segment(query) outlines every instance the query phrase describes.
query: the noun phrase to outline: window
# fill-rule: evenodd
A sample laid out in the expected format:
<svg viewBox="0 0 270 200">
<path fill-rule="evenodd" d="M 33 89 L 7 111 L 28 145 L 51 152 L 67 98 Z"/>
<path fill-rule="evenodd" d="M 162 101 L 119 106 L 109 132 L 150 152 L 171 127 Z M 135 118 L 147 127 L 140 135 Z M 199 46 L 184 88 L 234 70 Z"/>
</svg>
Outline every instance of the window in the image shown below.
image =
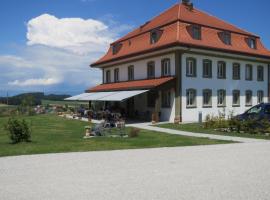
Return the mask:
<svg viewBox="0 0 270 200">
<path fill-rule="evenodd" d="M 152 62 L 148 62 L 147 65 L 147 75 L 148 79 L 155 78 L 155 62 L 151 61 Z"/>
<path fill-rule="evenodd" d="M 246 92 L 246 106 L 252 106 L 252 91 L 248 90 Z"/>
<path fill-rule="evenodd" d="M 188 89 L 186 93 L 186 98 L 187 102 L 186 103 L 188 108 L 195 108 L 196 106 L 196 90 L 194 89 Z"/>
<path fill-rule="evenodd" d="M 159 39 L 161 34 L 161 31 L 157 30 L 153 30 L 152 32 L 151 30 L 150 37 L 150 43 L 152 44 L 156 44 L 154 43 L 158 42 Z"/>
<path fill-rule="evenodd" d="M 229 32 L 222 32 L 220 33 L 221 37 L 221 41 L 222 40 L 224 44 L 229 45 L 231 45 L 231 33 Z"/>
<path fill-rule="evenodd" d="M 249 38 L 247 39 L 248 45 L 249 47 L 253 49 L 256 49 L 256 39 L 254 38 Z"/>
<path fill-rule="evenodd" d="M 261 90 L 257 92 L 257 103 L 259 104 L 264 102 L 264 91 Z"/>
<path fill-rule="evenodd" d="M 128 69 L 128 79 L 129 81 L 134 80 L 134 66 L 129 66 Z"/>
<path fill-rule="evenodd" d="M 208 89 L 204 89 L 206 90 L 203 90 L 203 107 L 212 107 L 212 90 Z"/>
<path fill-rule="evenodd" d="M 219 61 L 218 64 L 218 79 L 226 79 L 226 63 L 223 61 Z"/>
<path fill-rule="evenodd" d="M 112 71 L 108 70 L 106 72 L 106 83 L 110 83 L 111 81 L 111 72 Z"/>
<path fill-rule="evenodd" d="M 114 69 L 114 82 L 119 82 L 119 68 L 115 68 L 117 69 Z"/>
<path fill-rule="evenodd" d="M 117 54 L 120 50 L 122 48 L 122 44 L 120 43 L 116 43 L 118 44 L 113 44 L 112 47 L 112 51 L 113 55 Z"/>
<path fill-rule="evenodd" d="M 192 25 L 192 35 L 193 39 L 200 40 L 201 40 L 201 27 L 197 25 Z"/>
<path fill-rule="evenodd" d="M 212 76 L 212 61 L 210 60 L 205 59 L 204 61 L 203 59 L 203 78 L 211 78 Z"/>
<path fill-rule="evenodd" d="M 187 58 L 186 67 L 186 76 L 189 77 L 195 77 L 196 75 L 196 59 L 194 58 Z"/>
<path fill-rule="evenodd" d="M 167 107 L 171 107 L 171 92 L 169 91 L 163 91 L 162 94 L 162 107 L 169 108 Z"/>
<path fill-rule="evenodd" d="M 252 75 L 253 77 L 252 72 L 252 67 L 253 69 L 252 65 L 247 64 L 246 67 L 246 80 L 251 81 L 252 79 Z"/>
<path fill-rule="evenodd" d="M 224 90 L 218 90 L 217 95 L 218 100 L 217 103 L 218 101 L 218 106 L 221 107 L 227 106 L 226 105 L 226 91 Z"/>
<path fill-rule="evenodd" d="M 257 69 L 257 80 L 260 81 L 264 81 L 264 67 L 262 66 L 258 66 Z"/>
<path fill-rule="evenodd" d="M 240 91 L 238 90 L 233 90 L 233 106 L 240 106 Z"/>
<path fill-rule="evenodd" d="M 156 91 L 149 91 L 147 94 L 147 104 L 149 108 L 151 108 L 155 107 L 155 103 L 157 95 L 158 95 Z"/>
<path fill-rule="evenodd" d="M 170 72 L 171 74 L 170 69 L 170 59 L 163 59 L 162 62 L 162 71 L 161 69 L 162 73 L 162 76 L 170 76 Z"/>
<path fill-rule="evenodd" d="M 240 75 L 241 77 L 240 72 L 240 64 L 236 63 L 234 63 L 233 66 L 233 80 L 240 80 Z"/>
</svg>

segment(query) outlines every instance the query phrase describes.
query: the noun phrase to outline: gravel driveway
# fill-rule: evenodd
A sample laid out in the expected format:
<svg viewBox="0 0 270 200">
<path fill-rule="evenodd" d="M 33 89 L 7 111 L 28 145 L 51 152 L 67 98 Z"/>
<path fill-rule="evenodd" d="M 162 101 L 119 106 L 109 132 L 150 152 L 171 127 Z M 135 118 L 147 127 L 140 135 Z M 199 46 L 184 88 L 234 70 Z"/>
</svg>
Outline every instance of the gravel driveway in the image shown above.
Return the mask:
<svg viewBox="0 0 270 200">
<path fill-rule="evenodd" d="M 7 200 L 19 199 L 26 200 L 34 199 L 53 200 L 51 199 L 79 200 L 83 199 L 88 200 L 177 200 L 182 199 L 211 200 L 270 200 L 270 143 L 265 142 L 259 143 L 250 143 L 204 146 L 153 149 L 98 152 L 42 155 L 12 157 L 0 158 L 0 199 Z"/>
</svg>

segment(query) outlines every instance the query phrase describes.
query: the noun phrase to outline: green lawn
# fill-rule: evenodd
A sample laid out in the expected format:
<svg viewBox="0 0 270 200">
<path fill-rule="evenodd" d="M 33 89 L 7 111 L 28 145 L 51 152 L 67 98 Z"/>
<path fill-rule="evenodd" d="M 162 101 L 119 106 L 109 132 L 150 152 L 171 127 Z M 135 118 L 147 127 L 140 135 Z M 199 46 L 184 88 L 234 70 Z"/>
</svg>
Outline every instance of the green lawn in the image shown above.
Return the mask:
<svg viewBox="0 0 270 200">
<path fill-rule="evenodd" d="M 55 153 L 62 152 L 73 152 L 94 151 L 105 150 L 128 149 L 144 148 L 167 147 L 201 145 L 218 144 L 231 143 L 227 141 L 210 140 L 205 138 L 196 138 L 180 136 L 142 130 L 137 138 L 115 138 L 103 137 L 85 140 L 83 139 L 84 133 L 84 126 L 90 123 L 73 120 L 64 119 L 54 115 L 40 115 L 38 116 L 28 117 L 24 118 L 30 123 L 31 120 L 33 130 L 31 143 L 22 143 L 14 145 L 9 143 L 9 139 L 3 127 L 7 120 L 7 118 L 0 118 L 0 156 L 22 155 L 29 154 Z"/>
<path fill-rule="evenodd" d="M 202 133 L 209 134 L 222 135 L 233 136 L 250 138 L 265 139 L 270 139 L 270 136 L 261 135 L 249 133 L 227 133 L 215 131 L 214 129 L 204 129 L 201 125 L 197 123 L 185 124 L 175 124 L 167 123 L 169 124 L 164 124 L 158 125 L 158 127 L 171 129 L 184 131 L 196 133 Z"/>
</svg>

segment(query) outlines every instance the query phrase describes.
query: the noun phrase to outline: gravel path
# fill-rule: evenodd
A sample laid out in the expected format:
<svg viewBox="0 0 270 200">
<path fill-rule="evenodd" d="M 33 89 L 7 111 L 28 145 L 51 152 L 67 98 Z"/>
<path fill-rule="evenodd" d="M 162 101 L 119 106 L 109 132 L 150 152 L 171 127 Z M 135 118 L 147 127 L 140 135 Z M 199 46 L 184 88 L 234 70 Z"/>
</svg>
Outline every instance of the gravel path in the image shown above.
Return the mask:
<svg viewBox="0 0 270 200">
<path fill-rule="evenodd" d="M 258 139 L 247 138 L 241 137 L 225 136 L 221 135 L 217 135 L 200 133 L 195 133 L 183 131 L 176 130 L 164 128 L 161 128 L 156 126 L 152 126 L 152 124 L 150 123 L 140 123 L 136 124 L 130 124 L 126 126 L 133 127 L 134 127 L 148 130 L 162 132 L 170 134 L 173 134 L 187 136 L 195 137 L 208 138 L 213 139 L 230 141 L 246 143 L 261 142 L 268 142 L 268 140 Z"/>
<path fill-rule="evenodd" d="M 204 146 L 169 148 L 96 152 L 41 155 L 10 157 L 0 158 L 0 199 L 7 200 L 58 200 L 62 199 L 67 200 L 143 200 L 189 200 L 193 199 L 200 200 L 270 200 L 270 142 L 258 142 L 256 143 L 248 143 Z"/>
</svg>

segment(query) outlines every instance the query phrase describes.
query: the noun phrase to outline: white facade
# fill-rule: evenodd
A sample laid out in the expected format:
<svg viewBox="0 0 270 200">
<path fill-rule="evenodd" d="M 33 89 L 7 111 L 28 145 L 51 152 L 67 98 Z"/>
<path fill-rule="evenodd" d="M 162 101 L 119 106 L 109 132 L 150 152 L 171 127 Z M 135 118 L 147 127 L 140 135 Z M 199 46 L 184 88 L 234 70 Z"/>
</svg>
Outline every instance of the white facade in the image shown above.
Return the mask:
<svg viewBox="0 0 270 200">
<path fill-rule="evenodd" d="M 264 102 L 267 102 L 267 98 L 268 88 L 267 84 L 268 80 L 268 68 L 267 64 L 255 62 L 245 61 L 235 59 L 219 58 L 210 56 L 206 56 L 191 54 L 183 54 L 182 59 L 182 118 L 183 122 L 197 122 L 199 117 L 199 113 L 202 112 L 203 120 L 208 114 L 217 116 L 219 113 L 224 111 L 228 114 L 233 111 L 235 114 L 239 114 L 245 111 L 251 107 L 246 107 L 246 99 L 245 94 L 246 90 L 251 90 L 253 95 L 252 106 L 257 104 L 257 90 L 263 90 L 264 94 Z M 196 77 L 186 77 L 186 58 L 189 57 L 195 58 L 197 62 L 197 73 Z M 187 108 L 186 91 L 188 89 L 195 89 L 197 93 L 196 104 L 196 108 Z M 203 108 L 203 99 L 202 95 L 204 89 L 208 89 L 212 90 L 212 107 L 208 108 Z M 207 59 L 212 60 L 212 78 L 203 78 L 203 59 Z M 217 65 L 218 61 L 222 61 L 226 62 L 226 79 L 217 79 Z M 217 106 L 217 91 L 221 89 L 226 90 L 226 107 L 222 108 Z M 240 63 L 240 68 L 241 80 L 233 80 L 232 74 L 232 69 L 233 63 Z M 232 94 L 232 90 L 240 90 L 240 107 L 233 107 L 232 100 L 233 99 Z M 252 81 L 245 80 L 245 70 L 246 64 L 251 64 L 253 67 L 253 77 Z M 262 82 L 257 81 L 257 66 L 264 66 L 264 81 Z"/>
<path fill-rule="evenodd" d="M 128 62 L 124 64 L 116 65 L 112 67 L 108 67 L 104 69 L 103 76 L 105 81 L 106 73 L 106 71 L 110 70 L 111 78 L 110 77 L 111 82 L 114 82 L 114 69 L 119 68 L 119 80 L 120 82 L 124 81 L 128 81 L 128 67 L 130 66 L 134 66 L 134 80 L 140 80 L 147 79 L 147 63 L 153 61 L 155 62 L 155 77 L 157 78 L 161 77 L 161 63 L 163 59 L 170 59 L 171 67 L 171 75 L 174 76 L 175 74 L 175 57 L 173 53 L 171 54 L 165 54 L 161 56 L 150 58 L 148 59 L 144 59 L 132 62 Z"/>
<path fill-rule="evenodd" d="M 246 91 L 251 90 L 253 95 L 252 100 L 252 105 L 257 105 L 257 93 L 259 90 L 264 92 L 264 102 L 268 102 L 268 63 L 256 61 L 258 59 L 234 55 L 235 59 L 229 58 L 225 55 L 220 54 L 219 56 L 210 56 L 209 52 L 205 57 L 203 50 L 202 52 L 190 53 L 183 53 L 182 56 L 180 66 L 182 66 L 180 79 L 182 84 L 181 93 L 182 94 L 181 103 L 182 122 L 198 122 L 199 118 L 199 113 L 202 113 L 203 120 L 208 115 L 218 116 L 219 112 L 224 112 L 228 115 L 232 112 L 235 114 L 239 114 L 244 112 L 252 106 L 247 106 L 246 105 Z M 171 76 L 175 76 L 176 74 L 175 66 L 177 66 L 175 62 L 175 53 L 164 53 L 158 56 L 153 56 L 150 58 L 142 58 L 135 61 L 130 61 L 123 64 L 115 64 L 111 67 L 107 67 L 103 69 L 104 82 L 106 79 L 106 71 L 110 69 L 110 79 L 113 84 L 114 80 L 114 69 L 119 67 L 119 82 L 128 81 L 128 67 L 132 65 L 134 68 L 134 80 L 142 80 L 147 79 L 147 63 L 151 61 L 155 61 L 155 78 L 161 78 L 161 64 L 163 59 L 170 59 Z M 174 88 L 171 91 L 171 108 L 165 108 L 161 107 L 161 121 L 167 121 L 174 122 L 176 109 L 175 106 L 175 93 Z M 155 109 L 147 107 L 147 94 L 143 94 L 135 97 L 135 110 L 139 112 L 148 112 L 152 113 Z M 190 57 L 196 59 L 196 77 L 186 77 L 186 59 Z M 196 89 L 196 108 L 188 108 L 187 105 L 186 93 L 188 89 Z M 207 59 L 212 61 L 212 78 L 203 78 L 203 59 Z M 217 79 L 217 64 L 220 60 L 226 63 L 226 79 Z M 212 91 L 212 103 L 211 107 L 203 107 L 203 90 L 208 89 Z M 217 91 L 222 89 L 226 91 L 226 106 L 220 108 L 217 104 Z M 240 80 L 233 80 L 233 63 L 240 63 Z M 233 90 L 240 90 L 240 106 L 233 106 L 233 99 L 232 94 Z M 253 66 L 253 77 L 251 81 L 246 81 L 246 65 L 249 64 Z M 264 81 L 257 81 L 257 66 L 263 66 L 264 70 Z"/>
</svg>

